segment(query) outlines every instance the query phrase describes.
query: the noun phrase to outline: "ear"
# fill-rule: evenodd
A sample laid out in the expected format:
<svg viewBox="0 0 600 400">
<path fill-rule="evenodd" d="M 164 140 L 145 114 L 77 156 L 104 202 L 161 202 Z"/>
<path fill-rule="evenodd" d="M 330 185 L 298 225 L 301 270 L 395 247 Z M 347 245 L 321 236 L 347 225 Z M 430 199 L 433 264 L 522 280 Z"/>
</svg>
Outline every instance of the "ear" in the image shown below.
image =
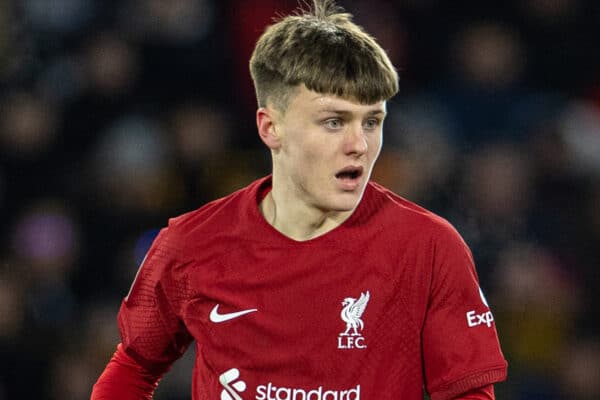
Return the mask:
<svg viewBox="0 0 600 400">
<path fill-rule="evenodd" d="M 278 149 L 281 145 L 281 141 L 276 131 L 276 111 L 271 108 L 265 107 L 260 107 L 256 113 L 256 119 L 259 136 L 264 143 L 272 150 Z"/>
</svg>

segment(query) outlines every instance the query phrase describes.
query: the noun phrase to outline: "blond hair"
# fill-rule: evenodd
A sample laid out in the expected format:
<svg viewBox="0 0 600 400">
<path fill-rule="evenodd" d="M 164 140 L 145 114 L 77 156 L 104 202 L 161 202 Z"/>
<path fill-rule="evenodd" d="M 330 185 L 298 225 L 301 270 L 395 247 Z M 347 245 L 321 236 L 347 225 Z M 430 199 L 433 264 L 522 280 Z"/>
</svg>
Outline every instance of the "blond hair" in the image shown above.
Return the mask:
<svg viewBox="0 0 600 400">
<path fill-rule="evenodd" d="M 371 104 L 391 98 L 398 92 L 398 75 L 386 53 L 373 38 L 359 26 L 352 22 L 352 15 L 344 12 L 331 0 L 314 0 L 312 9 L 299 11 L 296 15 L 287 16 L 270 25 L 258 40 L 250 61 L 250 69 L 256 92 L 259 107 L 264 107 L 269 103 L 284 111 L 295 87 L 303 84 L 310 90 L 320 93 L 336 95 L 340 97 L 353 99 L 363 104 Z"/>
</svg>

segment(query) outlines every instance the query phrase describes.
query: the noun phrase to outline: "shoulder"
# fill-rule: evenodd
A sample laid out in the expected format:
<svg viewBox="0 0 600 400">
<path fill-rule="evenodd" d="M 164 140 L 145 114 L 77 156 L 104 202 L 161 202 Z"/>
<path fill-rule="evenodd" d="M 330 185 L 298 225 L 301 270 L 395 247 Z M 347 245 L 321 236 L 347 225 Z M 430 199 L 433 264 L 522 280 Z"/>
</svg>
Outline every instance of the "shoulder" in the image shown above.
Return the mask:
<svg viewBox="0 0 600 400">
<path fill-rule="evenodd" d="M 169 219 L 168 225 L 161 229 L 148 251 L 140 269 L 141 273 L 146 279 L 155 282 L 171 279 L 185 280 L 190 266 L 197 264 L 199 257 L 212 257 L 214 249 L 222 249 L 226 244 L 231 242 L 228 237 L 243 217 L 254 201 L 261 179 L 227 196 L 215 200 L 197 209 Z M 196 251 L 200 248 L 204 251 Z"/>
<path fill-rule="evenodd" d="M 387 227 L 395 229 L 410 237 L 423 239 L 427 238 L 444 241 L 449 240 L 456 240 L 462 243 L 462 238 L 453 225 L 446 219 L 423 207 L 395 193 L 383 186 L 374 182 L 370 182 L 364 198 L 368 208 L 374 209 L 371 213 L 373 218 L 381 224 L 382 222 Z"/>
<path fill-rule="evenodd" d="M 246 226 L 256 212 L 257 203 L 257 197 L 268 178 L 262 178 L 224 197 L 212 201 L 195 210 L 170 218 L 167 226 L 164 230 L 163 241 L 168 247 L 183 253 L 191 247 L 196 247 L 200 243 L 206 244 L 209 239 L 230 233 L 242 226 Z"/>
</svg>

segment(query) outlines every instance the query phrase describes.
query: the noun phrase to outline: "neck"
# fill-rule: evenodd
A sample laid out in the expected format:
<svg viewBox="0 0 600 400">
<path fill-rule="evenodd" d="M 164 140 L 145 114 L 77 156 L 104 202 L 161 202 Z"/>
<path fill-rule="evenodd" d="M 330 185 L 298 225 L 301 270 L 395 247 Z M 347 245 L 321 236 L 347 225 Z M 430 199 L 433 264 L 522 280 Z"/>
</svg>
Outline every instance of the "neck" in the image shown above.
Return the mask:
<svg viewBox="0 0 600 400">
<path fill-rule="evenodd" d="M 271 192 L 264 198 L 259 207 L 261 212 L 269 224 L 284 235 L 292 239 L 299 241 L 309 240 L 322 235 L 336 228 L 348 218 L 352 213 L 352 211 L 342 212 L 335 212 L 331 211 L 327 212 L 297 201 L 289 192 L 276 190 L 277 186 L 273 185 Z"/>
</svg>

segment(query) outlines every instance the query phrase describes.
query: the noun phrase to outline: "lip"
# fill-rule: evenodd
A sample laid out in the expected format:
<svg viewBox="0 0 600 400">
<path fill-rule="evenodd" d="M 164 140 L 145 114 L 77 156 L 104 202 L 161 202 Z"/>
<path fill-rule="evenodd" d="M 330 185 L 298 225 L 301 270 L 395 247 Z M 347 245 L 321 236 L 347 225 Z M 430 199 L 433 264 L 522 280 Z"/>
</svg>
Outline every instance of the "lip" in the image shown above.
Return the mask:
<svg viewBox="0 0 600 400">
<path fill-rule="evenodd" d="M 335 178 L 338 185 L 343 191 L 353 191 L 360 187 L 361 182 L 364 174 L 364 168 L 361 166 L 350 165 L 341 169 L 335 174 Z"/>
</svg>

